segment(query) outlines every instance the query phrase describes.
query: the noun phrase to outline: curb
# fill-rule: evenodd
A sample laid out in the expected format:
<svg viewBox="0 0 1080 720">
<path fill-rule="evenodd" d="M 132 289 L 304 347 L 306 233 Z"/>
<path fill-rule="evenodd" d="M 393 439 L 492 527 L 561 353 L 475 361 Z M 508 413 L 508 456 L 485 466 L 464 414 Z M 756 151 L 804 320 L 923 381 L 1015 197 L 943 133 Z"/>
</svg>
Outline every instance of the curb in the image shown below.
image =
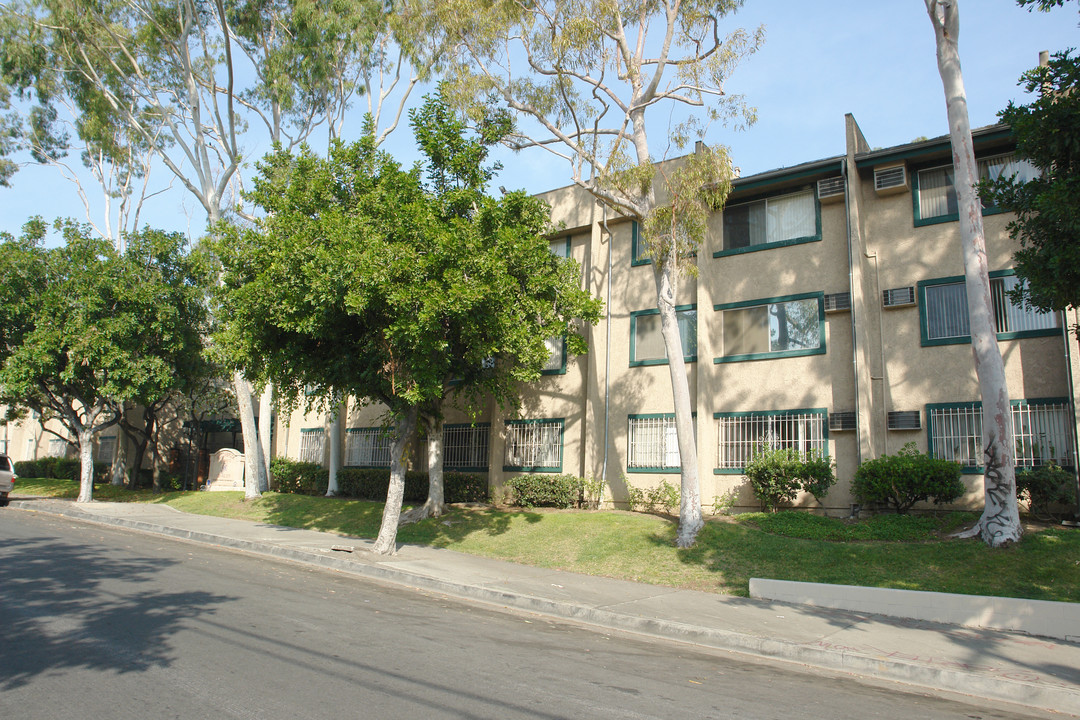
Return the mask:
<svg viewBox="0 0 1080 720">
<path fill-rule="evenodd" d="M 974 698 L 990 699 L 1055 712 L 1080 716 L 1080 688 L 1057 687 L 997 676 L 991 677 L 938 667 L 931 667 L 894 658 L 884 659 L 849 651 L 813 647 L 789 641 L 706 627 L 657 618 L 647 618 L 595 607 L 434 578 L 405 570 L 359 562 L 335 555 L 283 547 L 266 542 L 243 540 L 207 532 L 174 528 L 150 522 L 117 517 L 105 517 L 73 508 L 42 508 L 31 502 L 12 500 L 12 508 L 170 537 L 318 567 L 408 588 L 423 590 L 583 623 L 603 628 L 800 664 L 865 677 L 907 684 L 914 688 L 950 692 Z"/>
</svg>

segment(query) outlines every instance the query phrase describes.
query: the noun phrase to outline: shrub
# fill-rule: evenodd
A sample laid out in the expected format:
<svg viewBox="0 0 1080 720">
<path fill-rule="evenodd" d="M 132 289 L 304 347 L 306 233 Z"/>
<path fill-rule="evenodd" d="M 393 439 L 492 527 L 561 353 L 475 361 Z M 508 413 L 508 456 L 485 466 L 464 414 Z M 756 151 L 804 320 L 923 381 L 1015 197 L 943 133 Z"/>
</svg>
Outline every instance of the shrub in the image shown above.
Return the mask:
<svg viewBox="0 0 1080 720">
<path fill-rule="evenodd" d="M 744 471 L 755 495 L 767 511 L 774 512 L 783 504 L 791 503 L 801 490 L 812 494 L 819 502 L 835 482 L 831 461 L 818 453 L 810 453 L 804 460 L 798 451 L 790 448 L 780 448 L 772 449 L 759 446 Z"/>
<path fill-rule="evenodd" d="M 38 461 L 29 460 L 27 461 L 19 461 L 14 463 L 14 470 L 17 476 L 27 478 L 36 478 L 43 477 L 40 473 Z"/>
<path fill-rule="evenodd" d="M 591 510 L 597 510 L 602 502 L 606 485 L 606 481 L 602 478 L 593 478 L 591 477 L 584 479 L 583 490 L 585 507 Z"/>
<path fill-rule="evenodd" d="M 346 467 L 338 471 L 338 495 L 377 501 L 385 500 L 389 487 L 390 471 L 386 468 L 366 468 Z M 490 498 L 487 475 L 480 473 L 468 473 L 449 471 L 443 471 L 444 499 L 446 503 L 488 502 Z M 405 484 L 403 500 L 410 503 L 422 503 L 427 500 L 429 488 L 429 479 L 427 471 L 407 471 L 405 475 Z"/>
<path fill-rule="evenodd" d="M 78 482 L 81 478 L 81 461 L 77 458 L 55 458 L 56 462 L 52 469 L 51 477 L 58 479 L 70 479 Z"/>
<path fill-rule="evenodd" d="M 632 512 L 643 506 L 645 503 L 644 491 L 639 488 L 627 484 L 627 503 L 628 509 Z"/>
<path fill-rule="evenodd" d="M 661 480 L 661 483 L 656 487 L 644 492 L 645 505 L 648 511 L 652 512 L 658 510 L 670 513 L 678 509 L 680 504 L 680 489 L 672 485 L 666 480 Z"/>
<path fill-rule="evenodd" d="M 852 491 L 861 503 L 873 505 L 886 505 L 900 514 L 906 513 L 917 502 L 931 500 L 936 504 L 949 503 L 961 497 L 965 490 L 961 479 L 961 466 L 957 463 L 931 457 L 918 451 L 913 442 L 907 444 L 894 456 L 887 455 L 863 462 L 857 469 L 852 484 Z"/>
<path fill-rule="evenodd" d="M 328 470 L 314 463 L 296 461 L 286 458 L 274 458 L 271 463 L 270 472 L 270 478 L 271 489 L 278 492 L 308 495 L 323 495 L 327 492 L 329 477 Z"/>
<path fill-rule="evenodd" d="M 1031 469 L 1027 469 L 1016 473 L 1016 491 L 1018 500 L 1026 500 L 1030 514 L 1040 519 L 1048 521 L 1058 521 L 1075 509 L 1076 503 L 1076 483 L 1073 475 L 1055 464 L 1051 463 Z"/>
<path fill-rule="evenodd" d="M 487 474 L 444 471 L 444 494 L 446 503 L 464 503 L 468 502 L 481 503 L 489 502 L 490 498 L 488 479 Z"/>
<path fill-rule="evenodd" d="M 525 507 L 546 506 L 565 508 L 581 506 L 585 480 L 568 474 L 560 475 L 522 475 L 511 478 L 507 481 L 507 486 L 513 494 L 512 504 Z"/>
</svg>

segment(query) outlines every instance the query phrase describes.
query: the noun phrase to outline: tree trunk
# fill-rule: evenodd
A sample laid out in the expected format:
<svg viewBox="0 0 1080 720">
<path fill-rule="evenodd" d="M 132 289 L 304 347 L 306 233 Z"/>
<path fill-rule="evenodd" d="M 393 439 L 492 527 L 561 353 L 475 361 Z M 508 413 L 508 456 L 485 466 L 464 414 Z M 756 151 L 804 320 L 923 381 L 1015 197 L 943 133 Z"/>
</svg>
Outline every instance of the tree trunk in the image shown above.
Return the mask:
<svg viewBox="0 0 1080 720">
<path fill-rule="evenodd" d="M 982 401 L 985 509 L 977 524 L 960 536 L 978 536 L 995 548 L 1018 541 L 1022 535 L 1016 495 L 1012 417 L 1004 366 L 993 323 L 993 307 L 989 281 L 981 203 L 974 187 L 978 177 L 958 50 L 959 14 L 956 0 L 926 0 L 926 6 L 935 30 L 938 66 L 945 94 L 953 155 L 954 179 L 957 195 L 972 348 Z"/>
<path fill-rule="evenodd" d="M 136 449 L 135 459 L 128 485 L 128 488 L 133 490 L 137 488 L 140 474 L 142 468 L 154 421 L 154 415 L 148 411 L 144 419 L 146 424 L 144 431 Z"/>
<path fill-rule="evenodd" d="M 411 406 L 405 414 L 399 417 L 392 449 L 390 483 L 379 533 L 372 550 L 377 554 L 392 555 L 396 550 L 396 537 L 401 514 L 405 481 L 406 451 L 415 438 L 418 412 L 417 408 Z"/>
<path fill-rule="evenodd" d="M 117 423 L 117 444 L 111 470 L 111 484 L 114 486 L 122 486 L 127 476 L 128 448 L 127 435 L 123 428 L 123 423 L 125 419 L 126 407 L 122 403 Z"/>
<path fill-rule="evenodd" d="M 429 493 L 425 504 L 402 514 L 400 521 L 401 525 L 417 522 L 432 517 L 440 517 L 446 512 L 443 469 L 443 449 L 442 420 L 432 420 L 427 439 L 427 458 L 429 482 Z"/>
<path fill-rule="evenodd" d="M 233 383 L 238 405 L 243 439 L 245 464 L 245 499 L 251 499 L 259 497 L 269 488 L 264 485 L 265 477 L 261 471 L 261 448 L 255 422 L 250 387 L 247 381 L 240 372 L 234 372 Z"/>
<path fill-rule="evenodd" d="M 698 533 L 704 525 L 698 473 L 697 453 L 688 381 L 681 335 L 675 308 L 676 296 L 675 274 L 677 270 L 674 245 L 660 263 L 660 258 L 654 258 L 654 275 L 657 291 L 657 303 L 660 314 L 662 334 L 667 355 L 673 394 L 676 430 L 680 454 L 681 478 L 680 503 L 680 516 L 676 545 L 683 548 L 693 546 Z"/>
<path fill-rule="evenodd" d="M 329 456 L 329 481 L 326 496 L 331 497 L 339 493 L 338 475 L 341 466 L 344 405 L 342 402 L 335 409 L 330 433 Z"/>
<path fill-rule="evenodd" d="M 93 456 L 93 439 L 92 422 L 87 427 L 81 428 L 77 434 L 79 449 L 81 473 L 80 478 L 80 489 L 77 500 L 80 504 L 93 501 L 93 473 L 94 469 Z"/>
<path fill-rule="evenodd" d="M 271 384 L 267 383 L 260 397 L 259 410 L 259 432 L 260 454 L 264 476 L 260 480 L 260 488 L 268 489 L 271 455 L 271 439 L 273 428 L 273 410 L 272 406 L 273 400 L 273 389 Z"/>
</svg>

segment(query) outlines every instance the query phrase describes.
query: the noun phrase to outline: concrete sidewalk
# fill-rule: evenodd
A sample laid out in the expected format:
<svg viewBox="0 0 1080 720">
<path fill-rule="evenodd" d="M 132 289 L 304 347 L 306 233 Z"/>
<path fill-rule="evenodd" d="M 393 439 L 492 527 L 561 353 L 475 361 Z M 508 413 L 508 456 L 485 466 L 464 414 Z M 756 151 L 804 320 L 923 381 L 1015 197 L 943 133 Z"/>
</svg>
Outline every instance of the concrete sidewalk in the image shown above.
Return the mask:
<svg viewBox="0 0 1080 720">
<path fill-rule="evenodd" d="M 161 504 L 95 502 L 81 505 L 61 500 L 12 498 L 12 508 L 95 522 L 283 559 L 392 583 L 599 626 L 865 676 L 1080 716 L 1080 644 L 1009 632 L 977 629 L 683 590 L 530 567 L 421 546 L 403 545 L 392 558 L 371 554 L 369 540 L 237 520 L 187 514 Z"/>
</svg>

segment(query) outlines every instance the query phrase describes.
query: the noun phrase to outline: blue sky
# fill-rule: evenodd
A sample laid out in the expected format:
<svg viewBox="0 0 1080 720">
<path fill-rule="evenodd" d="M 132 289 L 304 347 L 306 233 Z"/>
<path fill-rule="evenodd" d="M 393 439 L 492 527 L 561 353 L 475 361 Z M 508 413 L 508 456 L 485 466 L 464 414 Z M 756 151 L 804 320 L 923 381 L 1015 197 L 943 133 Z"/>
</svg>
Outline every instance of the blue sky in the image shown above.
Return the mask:
<svg viewBox="0 0 1080 720">
<path fill-rule="evenodd" d="M 727 146 L 743 176 L 840 154 L 844 151 L 844 114 L 852 113 L 872 147 L 886 147 L 947 133 L 944 97 L 937 70 L 932 29 L 922 0 L 834 0 L 817 4 L 805 0 L 749 0 L 732 21 L 732 27 L 765 25 L 766 39 L 762 49 L 739 67 L 727 85 L 726 92 L 742 94 L 758 111 L 758 123 L 743 132 L 714 126 L 706 141 Z M 964 0 L 961 4 L 960 50 L 972 127 L 994 124 L 997 112 L 1011 100 L 1025 101 L 1017 82 L 1021 73 L 1037 64 L 1039 50 L 1055 51 L 1077 46 L 1080 36 L 1078 2 L 1049 13 L 1029 12 L 1016 6 L 1013 0 Z M 0 188 L 0 230 L 16 234 L 27 218 L 37 213 L 49 219 L 61 216 L 85 220 L 85 212 L 73 186 L 53 168 L 26 167 L 14 176 L 12 188 Z M 494 184 L 538 192 L 569 184 L 568 166 L 539 150 L 503 155 L 504 170 Z M 176 183 L 145 206 L 142 223 L 196 235 L 202 231 L 203 213 L 186 191 Z M 406 161 L 412 160 L 408 127 L 401 127 L 389 149 Z M 160 188 L 169 182 L 165 170 L 153 174 Z M 654 156 L 663 155 L 664 149 L 653 140 Z"/>
</svg>

